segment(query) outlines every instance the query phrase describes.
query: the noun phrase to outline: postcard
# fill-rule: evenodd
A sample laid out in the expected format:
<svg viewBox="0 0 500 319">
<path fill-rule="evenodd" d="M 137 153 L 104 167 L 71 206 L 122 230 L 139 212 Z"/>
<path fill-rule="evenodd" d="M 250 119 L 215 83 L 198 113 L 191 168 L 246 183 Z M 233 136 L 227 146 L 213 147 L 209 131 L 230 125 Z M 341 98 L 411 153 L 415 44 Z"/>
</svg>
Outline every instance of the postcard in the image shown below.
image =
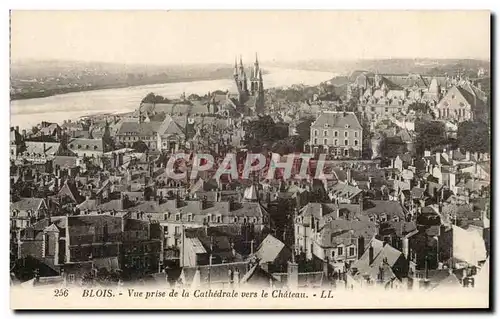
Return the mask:
<svg viewBox="0 0 500 319">
<path fill-rule="evenodd" d="M 15 11 L 10 15 L 10 288 L 12 309 L 459 309 L 490 309 L 491 115 L 490 11 Z"/>
</svg>

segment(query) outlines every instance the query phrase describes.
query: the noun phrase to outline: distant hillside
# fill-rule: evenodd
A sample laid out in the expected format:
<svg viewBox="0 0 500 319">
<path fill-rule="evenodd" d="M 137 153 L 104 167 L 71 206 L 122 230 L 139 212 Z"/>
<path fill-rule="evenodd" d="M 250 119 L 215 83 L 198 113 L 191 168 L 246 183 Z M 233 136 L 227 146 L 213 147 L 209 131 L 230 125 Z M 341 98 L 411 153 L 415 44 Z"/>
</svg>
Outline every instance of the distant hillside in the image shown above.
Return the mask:
<svg viewBox="0 0 500 319">
<path fill-rule="evenodd" d="M 488 73 L 490 69 L 490 62 L 481 60 L 471 59 L 373 59 L 369 60 L 313 60 L 293 62 L 275 62 L 270 66 L 312 70 L 328 71 L 347 75 L 356 70 L 364 70 L 382 73 L 404 73 L 439 74 L 449 73 L 454 74 L 460 69 L 471 76 L 476 75 L 479 68 L 484 68 Z"/>
<path fill-rule="evenodd" d="M 233 73 L 233 67 L 228 64 L 152 65 L 133 65 L 109 63 L 80 62 L 68 61 L 25 61 L 23 62 L 12 62 L 11 67 L 11 100 L 43 97 L 47 96 L 72 92 L 143 85 L 204 80 L 209 80 L 231 78 Z"/>
</svg>

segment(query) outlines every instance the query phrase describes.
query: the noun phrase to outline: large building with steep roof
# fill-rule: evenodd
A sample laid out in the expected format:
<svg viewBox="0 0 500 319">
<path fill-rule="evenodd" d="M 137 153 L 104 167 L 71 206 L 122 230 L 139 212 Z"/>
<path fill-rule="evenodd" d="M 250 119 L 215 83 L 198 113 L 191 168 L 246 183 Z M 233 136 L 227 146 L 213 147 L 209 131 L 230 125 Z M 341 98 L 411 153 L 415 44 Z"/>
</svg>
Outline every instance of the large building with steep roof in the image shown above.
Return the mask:
<svg viewBox="0 0 500 319">
<path fill-rule="evenodd" d="M 357 158 L 361 156 L 362 146 L 362 135 L 363 129 L 359 121 L 353 112 L 336 112 L 326 111 L 319 115 L 317 119 L 311 124 L 310 145 L 312 150 L 319 151 L 320 147 L 324 152 L 345 158 L 350 157 Z"/>
</svg>

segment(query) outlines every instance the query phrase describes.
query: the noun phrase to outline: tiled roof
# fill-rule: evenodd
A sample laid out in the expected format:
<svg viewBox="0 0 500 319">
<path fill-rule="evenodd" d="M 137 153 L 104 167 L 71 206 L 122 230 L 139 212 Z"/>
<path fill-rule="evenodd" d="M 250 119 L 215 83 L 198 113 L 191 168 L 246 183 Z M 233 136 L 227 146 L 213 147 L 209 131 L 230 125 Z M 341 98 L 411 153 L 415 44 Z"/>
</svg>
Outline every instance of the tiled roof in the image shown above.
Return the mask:
<svg viewBox="0 0 500 319">
<path fill-rule="evenodd" d="M 377 230 L 375 223 L 364 221 L 355 221 L 339 219 L 338 220 L 334 220 L 324 225 L 320 232 L 319 243 L 321 247 L 335 247 L 339 245 L 347 245 L 356 244 L 356 239 L 362 237 L 367 241 L 371 239 L 376 234 Z"/>
<path fill-rule="evenodd" d="M 182 127 L 171 117 L 168 114 L 163 122 L 162 122 L 157 131 L 160 135 L 168 135 L 177 134 L 181 136 L 184 136 L 184 132 Z"/>
<path fill-rule="evenodd" d="M 102 139 L 94 139 L 78 138 L 74 138 L 69 141 L 68 146 L 70 150 L 75 151 L 79 151 L 79 150 L 83 151 L 88 150 L 94 151 L 103 152 L 103 143 Z"/>
<path fill-rule="evenodd" d="M 340 128 L 344 129 L 347 125 L 351 129 L 357 129 L 361 131 L 362 127 L 356 116 L 353 112 L 332 112 L 328 111 L 321 114 L 311 125 L 311 127 L 320 128 L 324 128 L 327 123 L 329 128 Z"/>
<path fill-rule="evenodd" d="M 66 168 L 73 168 L 77 166 L 77 157 L 75 156 L 55 156 L 53 160 L 53 165 L 59 165 L 59 167 L 63 169 Z"/>
<path fill-rule="evenodd" d="M 255 256 L 259 259 L 260 264 L 261 263 L 274 262 L 284 248 L 285 248 L 285 244 L 270 234 L 269 233 L 256 250 Z"/>
<path fill-rule="evenodd" d="M 127 121 L 123 121 L 119 127 L 116 135 L 126 135 L 128 134 L 140 136 L 151 136 L 157 133 L 162 123 L 163 122 L 143 122 L 143 123 Z"/>
<path fill-rule="evenodd" d="M 350 268 L 357 268 L 357 273 L 354 277 L 361 278 L 367 275 L 373 280 L 377 280 L 380 270 L 379 266 L 388 266 L 384 268 L 384 278 L 390 279 L 394 274 L 392 270 L 399 258 L 404 258 L 403 253 L 390 245 L 376 239 L 372 239 L 368 247 L 373 246 L 373 260 L 370 264 L 370 248 L 365 251 L 359 260 L 357 260 Z"/>
<path fill-rule="evenodd" d="M 60 143 L 50 142 L 36 142 L 29 141 L 25 142 L 25 148 L 24 152 L 30 155 L 32 154 L 39 155 L 44 154 L 47 156 L 52 156 L 56 155 L 59 150 L 61 145 Z M 44 146 L 45 148 L 45 153 L 44 150 Z"/>
<path fill-rule="evenodd" d="M 21 198 L 20 200 L 11 203 L 11 209 L 16 209 L 20 211 L 35 210 L 37 210 L 40 206 L 44 200 L 43 198 Z"/>
<path fill-rule="evenodd" d="M 212 266 L 185 267 L 182 270 L 180 278 L 184 279 L 184 284 L 189 284 L 192 282 L 196 272 L 198 269 L 200 272 L 200 278 L 202 282 L 208 281 L 209 275 L 211 283 L 226 283 L 230 282 L 229 273 L 232 269 L 232 271 L 238 270 L 240 279 L 242 278 L 250 267 L 248 262 L 237 262 L 235 263 L 229 263 L 210 265 Z"/>
</svg>

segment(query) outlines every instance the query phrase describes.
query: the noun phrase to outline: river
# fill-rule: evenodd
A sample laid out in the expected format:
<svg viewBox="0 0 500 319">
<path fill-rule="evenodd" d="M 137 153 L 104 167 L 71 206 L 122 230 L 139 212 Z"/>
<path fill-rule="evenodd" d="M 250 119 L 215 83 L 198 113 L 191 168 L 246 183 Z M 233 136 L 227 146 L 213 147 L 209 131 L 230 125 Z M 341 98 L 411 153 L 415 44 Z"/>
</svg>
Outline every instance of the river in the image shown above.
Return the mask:
<svg viewBox="0 0 500 319">
<path fill-rule="evenodd" d="M 17 126 L 21 128 L 29 128 L 43 121 L 62 123 L 65 119 L 75 119 L 84 116 L 101 113 L 123 113 L 135 110 L 139 106 L 141 99 L 151 92 L 170 98 L 178 98 L 184 92 L 188 95 L 193 93 L 203 95 L 210 91 L 221 90 L 235 90 L 233 79 L 220 79 L 216 80 L 195 81 L 138 86 L 122 88 L 69 93 L 41 98 L 11 101 L 11 126 Z M 332 78 L 337 74 L 329 72 L 301 70 L 273 68 L 267 68 L 267 74 L 263 78 L 265 88 L 289 86 L 294 84 L 315 85 Z"/>
</svg>

